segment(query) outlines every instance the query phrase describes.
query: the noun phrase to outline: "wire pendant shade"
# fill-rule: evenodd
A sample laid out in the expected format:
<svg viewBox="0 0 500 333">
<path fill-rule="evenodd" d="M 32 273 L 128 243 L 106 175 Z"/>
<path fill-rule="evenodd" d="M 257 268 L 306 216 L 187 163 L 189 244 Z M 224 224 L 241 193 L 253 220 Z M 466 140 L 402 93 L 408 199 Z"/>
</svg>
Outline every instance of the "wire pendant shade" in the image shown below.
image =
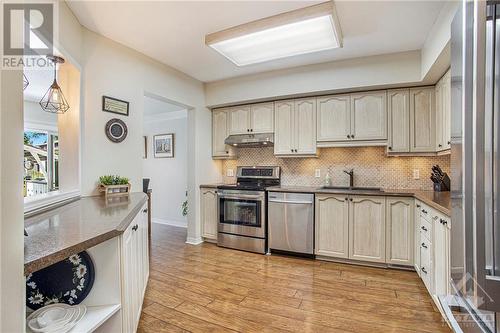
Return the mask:
<svg viewBox="0 0 500 333">
<path fill-rule="evenodd" d="M 46 57 L 54 63 L 54 80 L 52 84 L 39 103 L 43 110 L 47 112 L 52 113 L 62 114 L 69 110 L 70 106 L 65 98 L 59 85 L 58 85 L 56 77 L 57 63 L 64 63 L 64 59 L 60 57 L 54 56 L 48 56 Z"/>
</svg>

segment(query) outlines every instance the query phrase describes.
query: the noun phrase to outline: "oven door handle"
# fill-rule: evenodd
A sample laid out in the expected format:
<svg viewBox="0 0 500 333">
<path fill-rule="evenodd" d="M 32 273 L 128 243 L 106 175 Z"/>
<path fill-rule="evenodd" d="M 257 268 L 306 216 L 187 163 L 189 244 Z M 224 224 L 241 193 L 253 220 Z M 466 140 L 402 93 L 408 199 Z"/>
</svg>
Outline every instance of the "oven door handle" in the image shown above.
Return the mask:
<svg viewBox="0 0 500 333">
<path fill-rule="evenodd" d="M 262 200 L 260 201 L 264 200 L 264 197 L 259 195 L 260 196 L 237 194 L 239 195 L 228 195 L 220 194 L 220 193 L 218 194 L 219 198 L 228 199 L 233 199 L 237 200 L 242 199 L 247 199 Z"/>
</svg>

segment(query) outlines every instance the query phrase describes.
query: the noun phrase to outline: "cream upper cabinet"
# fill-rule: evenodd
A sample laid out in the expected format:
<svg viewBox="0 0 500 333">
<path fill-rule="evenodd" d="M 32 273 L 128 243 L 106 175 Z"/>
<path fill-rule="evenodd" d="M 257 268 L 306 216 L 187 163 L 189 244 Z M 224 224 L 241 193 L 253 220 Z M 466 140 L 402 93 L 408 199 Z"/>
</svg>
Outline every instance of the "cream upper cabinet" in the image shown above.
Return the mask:
<svg viewBox="0 0 500 333">
<path fill-rule="evenodd" d="M 275 136 L 274 151 L 275 155 L 286 156 L 293 156 L 316 155 L 316 100 L 312 98 L 310 99 L 301 99 L 275 102 Z"/>
<path fill-rule="evenodd" d="M 233 135 L 238 134 L 249 134 L 251 126 L 250 122 L 251 118 L 250 115 L 251 111 L 250 110 L 250 106 L 241 106 L 237 107 L 230 108 L 229 115 L 229 124 L 230 122 L 229 130 L 229 134 Z"/>
<path fill-rule="evenodd" d="M 387 221 L 386 226 L 387 230 L 386 237 L 387 244 L 386 253 L 387 257 L 385 262 L 392 264 L 409 266 L 413 266 L 414 248 L 414 210 L 413 208 L 414 198 L 394 198 L 388 197 L 386 200 L 386 215 Z"/>
<path fill-rule="evenodd" d="M 434 87 L 424 87 L 420 88 L 410 88 L 410 152 L 436 152 L 436 127 L 435 104 L 435 91 Z"/>
<path fill-rule="evenodd" d="M 388 142 L 387 151 L 390 153 L 409 152 L 410 148 L 410 114 L 409 93 L 409 89 L 399 89 L 395 90 L 388 90 L 387 95 L 388 121 Z"/>
<path fill-rule="evenodd" d="M 385 197 L 377 196 L 354 196 L 349 198 L 350 202 L 349 217 L 349 258 L 357 260 L 377 262 L 385 262 L 386 258 L 386 232 L 385 228 L 386 220 L 386 212 Z"/>
<path fill-rule="evenodd" d="M 435 87 L 436 111 L 436 143 L 437 151 L 447 150 L 451 148 L 451 76 L 449 70 L 438 82 Z"/>
<path fill-rule="evenodd" d="M 216 189 L 212 188 L 200 188 L 201 198 L 201 204 L 200 202 L 201 209 L 202 231 L 202 236 L 205 238 L 215 240 L 217 239 L 217 226 L 218 222 L 217 219 L 217 194 Z"/>
<path fill-rule="evenodd" d="M 317 100 L 317 141 L 345 141 L 350 139 L 350 95 L 337 95 L 318 99 Z"/>
<path fill-rule="evenodd" d="M 255 104 L 250 106 L 251 110 L 250 115 L 251 119 L 250 120 L 250 133 L 274 133 L 274 103 L 270 102 L 271 103 L 265 103 Z"/>
<path fill-rule="evenodd" d="M 229 134 L 228 128 L 229 118 L 229 113 L 228 109 L 217 109 L 212 111 L 212 156 L 215 158 L 229 158 L 235 156 L 235 151 L 231 146 L 227 146 L 224 142 Z"/>
<path fill-rule="evenodd" d="M 387 140 L 387 118 L 386 95 L 386 91 L 379 91 L 377 92 L 368 92 L 353 94 L 351 96 L 351 139 L 358 141 L 381 140 Z"/>
<path fill-rule="evenodd" d="M 349 203 L 347 195 L 340 195 L 318 194 L 317 193 L 315 203 L 315 254 L 340 258 L 348 258 L 349 252 L 349 248 L 348 244 L 349 240 Z"/>
<path fill-rule="evenodd" d="M 275 155 L 285 155 L 293 153 L 294 141 L 293 143 L 294 135 L 294 110 L 295 108 L 293 99 L 288 101 L 281 101 L 275 103 L 275 136 L 274 151 Z"/>
<path fill-rule="evenodd" d="M 303 99 L 295 100 L 295 154 L 316 154 L 316 99 Z"/>
</svg>

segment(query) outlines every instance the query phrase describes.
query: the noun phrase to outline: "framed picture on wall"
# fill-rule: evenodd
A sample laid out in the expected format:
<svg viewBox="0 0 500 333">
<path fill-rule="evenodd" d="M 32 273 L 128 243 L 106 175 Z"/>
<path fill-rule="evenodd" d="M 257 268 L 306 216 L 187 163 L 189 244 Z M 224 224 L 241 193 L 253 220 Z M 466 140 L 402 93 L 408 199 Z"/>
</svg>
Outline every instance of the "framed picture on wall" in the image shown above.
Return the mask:
<svg viewBox="0 0 500 333">
<path fill-rule="evenodd" d="M 148 155 L 148 148 L 147 150 L 148 144 L 148 138 L 147 136 L 143 136 L 143 159 L 147 159 Z"/>
<path fill-rule="evenodd" d="M 153 149 L 155 158 L 174 158 L 174 133 L 169 134 L 165 134 L 155 135 L 153 138 Z"/>
<path fill-rule="evenodd" d="M 113 113 L 121 115 L 128 116 L 129 114 L 129 102 L 121 100 L 107 96 L 102 96 L 102 110 L 104 111 Z"/>
</svg>

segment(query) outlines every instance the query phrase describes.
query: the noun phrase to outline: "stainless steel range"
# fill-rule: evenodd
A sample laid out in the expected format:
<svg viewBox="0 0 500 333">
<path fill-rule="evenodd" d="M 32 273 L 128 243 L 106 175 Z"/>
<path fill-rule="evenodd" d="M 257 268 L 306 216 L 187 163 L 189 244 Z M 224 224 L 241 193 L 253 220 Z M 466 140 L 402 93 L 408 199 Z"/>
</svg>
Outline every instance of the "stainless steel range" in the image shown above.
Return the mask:
<svg viewBox="0 0 500 333">
<path fill-rule="evenodd" d="M 220 246 L 243 250 L 260 253 L 266 253 L 267 244 L 266 233 L 266 188 L 272 186 L 280 185 L 280 168 L 271 166 L 260 166 L 258 167 L 237 167 L 237 184 L 218 186 L 218 245 Z"/>
</svg>

